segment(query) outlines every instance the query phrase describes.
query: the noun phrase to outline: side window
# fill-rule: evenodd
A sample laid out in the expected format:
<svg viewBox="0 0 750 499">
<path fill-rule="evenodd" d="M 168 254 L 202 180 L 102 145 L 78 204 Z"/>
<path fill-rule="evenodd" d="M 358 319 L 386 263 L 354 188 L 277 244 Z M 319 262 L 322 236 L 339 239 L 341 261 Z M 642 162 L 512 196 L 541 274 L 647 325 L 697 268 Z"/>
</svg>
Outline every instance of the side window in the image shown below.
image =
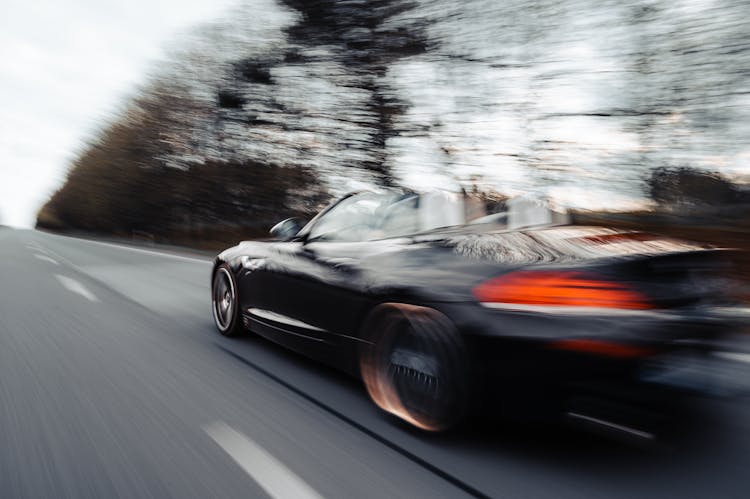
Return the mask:
<svg viewBox="0 0 750 499">
<path fill-rule="evenodd" d="M 309 236 L 310 240 L 355 242 L 371 239 L 376 227 L 378 209 L 382 206 L 385 196 L 371 193 L 363 193 L 346 198 L 319 219 L 311 229 Z"/>
<path fill-rule="evenodd" d="M 419 196 L 412 196 L 392 204 L 385 209 L 380 229 L 380 237 L 394 237 L 412 234 L 419 232 L 420 228 L 418 213 L 418 208 Z"/>
</svg>

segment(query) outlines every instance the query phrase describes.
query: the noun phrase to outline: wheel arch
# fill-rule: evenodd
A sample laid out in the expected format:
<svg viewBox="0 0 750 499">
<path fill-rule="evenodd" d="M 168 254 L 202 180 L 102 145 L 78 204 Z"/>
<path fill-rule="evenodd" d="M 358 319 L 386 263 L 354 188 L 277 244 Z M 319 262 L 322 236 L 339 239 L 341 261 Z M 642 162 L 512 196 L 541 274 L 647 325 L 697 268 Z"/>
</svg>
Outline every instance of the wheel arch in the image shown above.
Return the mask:
<svg viewBox="0 0 750 499">
<path fill-rule="evenodd" d="M 439 302 L 432 300 L 420 293 L 418 289 L 415 289 L 403 287 L 377 293 L 372 296 L 368 303 L 360 312 L 355 326 L 355 330 L 359 335 L 366 325 L 365 323 L 368 318 L 377 307 L 386 304 L 399 304 L 416 306 L 434 309 L 444 315 L 446 315 Z M 448 317 L 449 320 L 453 321 Z"/>
</svg>

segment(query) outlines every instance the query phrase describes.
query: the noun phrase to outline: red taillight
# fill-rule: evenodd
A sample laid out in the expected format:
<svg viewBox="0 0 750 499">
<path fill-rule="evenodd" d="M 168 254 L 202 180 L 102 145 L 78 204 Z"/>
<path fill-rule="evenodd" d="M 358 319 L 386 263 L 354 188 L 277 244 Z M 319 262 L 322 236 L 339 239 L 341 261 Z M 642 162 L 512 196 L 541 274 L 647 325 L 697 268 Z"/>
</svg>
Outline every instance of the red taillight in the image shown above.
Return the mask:
<svg viewBox="0 0 750 499">
<path fill-rule="evenodd" d="M 612 282 L 590 273 L 575 271 L 517 271 L 484 282 L 473 289 L 474 294 L 481 303 L 535 306 L 581 307 L 647 310 L 653 307 L 644 296 L 622 283 Z"/>
</svg>

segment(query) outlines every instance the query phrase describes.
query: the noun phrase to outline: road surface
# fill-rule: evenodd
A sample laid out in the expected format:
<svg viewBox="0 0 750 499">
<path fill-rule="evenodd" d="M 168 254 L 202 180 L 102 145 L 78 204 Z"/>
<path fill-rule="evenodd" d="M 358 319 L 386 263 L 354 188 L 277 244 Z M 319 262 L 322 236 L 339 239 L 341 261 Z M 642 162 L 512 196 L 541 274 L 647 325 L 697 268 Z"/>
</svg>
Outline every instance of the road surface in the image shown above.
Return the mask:
<svg viewBox="0 0 750 499">
<path fill-rule="evenodd" d="M 235 340 L 218 336 L 211 321 L 209 301 L 210 259 L 150 249 L 141 249 L 22 230 L 0 228 L 0 498 L 271 497 L 454 497 L 549 498 L 750 497 L 750 404 L 746 399 L 705 402 L 697 422 L 677 440 L 647 445 L 626 445 L 583 434 L 521 427 L 506 423 L 443 435 L 421 434 L 380 413 L 369 401 L 361 383 L 252 336 Z"/>
</svg>

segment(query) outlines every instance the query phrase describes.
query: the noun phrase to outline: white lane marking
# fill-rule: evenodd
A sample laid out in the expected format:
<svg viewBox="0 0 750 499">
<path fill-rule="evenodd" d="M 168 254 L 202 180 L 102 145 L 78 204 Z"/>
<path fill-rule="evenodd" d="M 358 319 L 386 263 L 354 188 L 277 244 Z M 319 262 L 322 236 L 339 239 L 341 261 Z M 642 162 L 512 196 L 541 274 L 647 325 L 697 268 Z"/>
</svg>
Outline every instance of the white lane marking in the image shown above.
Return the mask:
<svg viewBox="0 0 750 499">
<path fill-rule="evenodd" d="M 304 481 L 268 452 L 246 436 L 221 421 L 216 421 L 203 427 L 204 431 L 226 452 L 273 498 L 290 498 L 301 499 L 322 497 Z"/>
<path fill-rule="evenodd" d="M 66 258 L 59 254 L 51 250 L 46 248 L 41 248 L 41 252 L 74 269 L 82 273 L 86 273 L 82 269 Z"/>
<path fill-rule="evenodd" d="M 210 263 L 211 259 L 208 258 L 204 259 L 194 257 L 190 257 L 157 251 L 138 248 L 112 243 L 91 240 L 74 238 L 82 242 L 100 245 L 142 253 L 155 255 L 179 260 L 206 263 Z M 67 235 L 62 237 L 68 237 Z"/>
<path fill-rule="evenodd" d="M 35 257 L 40 260 L 45 261 L 46 261 L 53 264 L 58 265 L 58 262 L 52 258 L 48 256 L 40 254 L 34 254 L 34 258 Z"/>
<path fill-rule="evenodd" d="M 50 250 L 49 250 L 43 246 L 35 242 L 33 242 L 26 245 L 27 248 L 35 252 L 36 252 L 43 254 L 48 255 L 50 254 Z"/>
<path fill-rule="evenodd" d="M 58 280 L 64 287 L 70 291 L 78 294 L 84 297 L 93 302 L 99 302 L 100 300 L 82 284 L 78 281 L 72 278 L 57 274 L 55 276 Z"/>
<path fill-rule="evenodd" d="M 746 363 L 750 363 L 750 354 L 746 353 L 717 351 L 713 353 L 714 356 L 730 360 L 742 362 Z"/>
</svg>

